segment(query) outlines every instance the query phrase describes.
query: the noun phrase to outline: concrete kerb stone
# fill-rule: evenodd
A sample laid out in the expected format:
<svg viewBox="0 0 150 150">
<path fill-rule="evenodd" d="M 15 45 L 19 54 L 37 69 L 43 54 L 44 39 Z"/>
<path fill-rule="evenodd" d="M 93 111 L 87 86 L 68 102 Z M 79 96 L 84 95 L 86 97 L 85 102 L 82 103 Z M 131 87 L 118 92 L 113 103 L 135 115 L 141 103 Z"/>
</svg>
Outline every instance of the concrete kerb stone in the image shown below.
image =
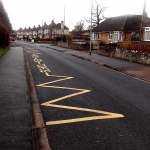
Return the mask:
<svg viewBox="0 0 150 150">
<path fill-rule="evenodd" d="M 23 50 L 24 54 L 26 69 L 27 78 L 28 84 L 30 91 L 30 102 L 32 114 L 32 122 L 33 128 L 32 126 L 33 142 L 33 150 L 51 150 L 50 147 L 48 140 L 47 133 L 46 134 L 46 129 L 43 118 L 39 102 L 37 96 L 36 90 L 34 84 L 34 83 L 31 71 L 28 61 L 27 56 L 25 50 Z"/>
</svg>

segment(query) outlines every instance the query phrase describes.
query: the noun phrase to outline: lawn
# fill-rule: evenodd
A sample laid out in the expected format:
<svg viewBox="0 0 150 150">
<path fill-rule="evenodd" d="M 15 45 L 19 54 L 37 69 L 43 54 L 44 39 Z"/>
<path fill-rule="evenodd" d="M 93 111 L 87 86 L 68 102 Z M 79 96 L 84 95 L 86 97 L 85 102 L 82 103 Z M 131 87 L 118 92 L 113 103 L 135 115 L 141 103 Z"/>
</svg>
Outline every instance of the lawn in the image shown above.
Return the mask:
<svg viewBox="0 0 150 150">
<path fill-rule="evenodd" d="M 11 48 L 9 47 L 5 47 L 7 48 L 0 48 L 0 58 Z"/>
</svg>

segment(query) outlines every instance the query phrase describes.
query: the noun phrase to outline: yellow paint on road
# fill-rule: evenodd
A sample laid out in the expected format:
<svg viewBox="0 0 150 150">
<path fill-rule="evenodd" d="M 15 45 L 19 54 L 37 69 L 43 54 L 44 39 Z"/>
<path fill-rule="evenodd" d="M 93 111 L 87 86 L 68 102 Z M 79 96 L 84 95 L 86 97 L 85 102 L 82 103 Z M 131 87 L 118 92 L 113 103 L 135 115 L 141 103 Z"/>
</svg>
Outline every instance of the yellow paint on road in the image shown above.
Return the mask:
<svg viewBox="0 0 150 150">
<path fill-rule="evenodd" d="M 44 64 L 43 65 L 41 58 L 40 60 L 37 52 L 36 54 L 32 54 L 33 59 L 37 64 L 38 62 L 37 66 L 40 72 L 42 73 L 49 74 L 47 73 L 51 72 L 48 67 Z"/>
<path fill-rule="evenodd" d="M 113 113 L 108 113 L 107 115 L 99 116 L 85 117 L 81 118 L 69 119 L 64 120 L 52 121 L 46 122 L 46 125 L 53 125 L 64 124 L 73 123 L 82 122 L 96 120 L 112 119 L 115 118 L 121 118 L 125 117 L 121 114 Z"/>
<path fill-rule="evenodd" d="M 76 96 L 90 92 L 91 90 L 76 88 L 68 87 L 56 86 L 52 86 L 51 84 L 67 80 L 72 79 L 75 77 L 66 76 L 52 75 L 50 74 L 51 70 L 44 64 L 43 65 L 41 58 L 40 60 L 38 54 L 33 54 L 32 56 L 34 61 L 39 64 L 37 66 L 41 73 L 46 73 L 44 74 L 48 77 L 58 78 L 57 79 L 49 82 L 43 83 L 36 86 L 46 88 L 59 89 L 75 91 L 75 93 L 66 95 L 49 101 L 47 102 L 42 103 L 41 105 L 44 106 L 56 108 L 69 110 L 82 111 L 86 112 L 95 113 L 95 115 L 90 117 L 85 117 L 69 119 L 64 120 L 50 121 L 46 122 L 46 125 L 52 125 L 63 124 L 79 122 L 95 120 L 108 119 L 118 118 L 122 118 L 125 117 L 121 114 L 114 113 L 103 111 L 96 110 L 92 109 L 86 108 L 77 107 L 69 106 L 54 104 L 55 103 L 59 101 L 60 101 Z"/>
</svg>

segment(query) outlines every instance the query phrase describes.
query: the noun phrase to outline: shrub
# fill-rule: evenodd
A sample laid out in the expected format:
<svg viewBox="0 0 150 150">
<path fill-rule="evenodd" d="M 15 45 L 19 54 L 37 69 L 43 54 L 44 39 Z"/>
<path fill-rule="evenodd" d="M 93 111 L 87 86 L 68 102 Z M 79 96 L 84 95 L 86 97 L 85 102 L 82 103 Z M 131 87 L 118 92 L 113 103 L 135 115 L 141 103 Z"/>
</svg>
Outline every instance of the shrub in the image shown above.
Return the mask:
<svg viewBox="0 0 150 150">
<path fill-rule="evenodd" d="M 56 41 L 61 41 L 61 37 L 56 37 L 55 41 L 58 42 Z"/>
<path fill-rule="evenodd" d="M 122 42 L 124 43 L 120 43 L 120 45 L 118 47 L 125 50 L 133 50 L 140 51 L 144 53 L 147 52 L 145 53 L 150 53 L 150 44 L 141 43 L 141 47 L 139 43 L 140 42 Z"/>
<path fill-rule="evenodd" d="M 66 35 L 63 35 L 62 37 L 62 41 L 65 42 L 66 42 Z"/>
<path fill-rule="evenodd" d="M 139 41 L 140 39 L 139 33 L 133 32 L 132 32 L 129 38 L 130 41 Z"/>
<path fill-rule="evenodd" d="M 9 33 L 7 29 L 4 25 L 1 24 L 0 27 L 0 47 L 7 46 L 9 45 Z"/>
<path fill-rule="evenodd" d="M 72 34 L 69 34 L 66 36 L 67 42 L 72 42 L 73 36 Z"/>
</svg>

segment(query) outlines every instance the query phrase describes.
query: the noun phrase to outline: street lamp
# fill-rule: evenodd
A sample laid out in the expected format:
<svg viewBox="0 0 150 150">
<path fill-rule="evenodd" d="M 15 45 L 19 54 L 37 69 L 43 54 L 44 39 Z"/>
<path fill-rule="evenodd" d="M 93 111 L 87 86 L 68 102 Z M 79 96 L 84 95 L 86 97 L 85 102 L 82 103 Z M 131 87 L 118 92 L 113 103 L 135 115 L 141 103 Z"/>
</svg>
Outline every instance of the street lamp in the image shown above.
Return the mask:
<svg viewBox="0 0 150 150">
<path fill-rule="evenodd" d="M 89 51 L 89 55 L 91 55 L 91 48 L 92 36 L 92 14 L 93 4 L 93 0 L 91 2 L 91 21 L 90 34 L 90 42 Z"/>
</svg>

